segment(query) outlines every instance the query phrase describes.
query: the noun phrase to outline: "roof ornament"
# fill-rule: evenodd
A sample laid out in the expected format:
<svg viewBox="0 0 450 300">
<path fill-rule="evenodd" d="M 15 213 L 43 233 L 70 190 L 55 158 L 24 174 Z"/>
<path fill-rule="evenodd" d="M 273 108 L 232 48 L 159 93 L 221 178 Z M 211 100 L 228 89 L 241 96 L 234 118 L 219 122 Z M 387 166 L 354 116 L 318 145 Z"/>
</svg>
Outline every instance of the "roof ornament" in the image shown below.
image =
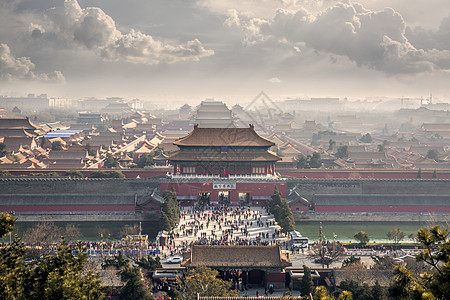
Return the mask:
<svg viewBox="0 0 450 300">
<path fill-rule="evenodd" d="M 197 129 L 198 128 L 198 124 L 195 124 L 194 127 L 194 129 Z"/>
<path fill-rule="evenodd" d="M 254 129 L 254 125 L 253 124 L 249 124 L 249 127 L 252 129 Z"/>
</svg>

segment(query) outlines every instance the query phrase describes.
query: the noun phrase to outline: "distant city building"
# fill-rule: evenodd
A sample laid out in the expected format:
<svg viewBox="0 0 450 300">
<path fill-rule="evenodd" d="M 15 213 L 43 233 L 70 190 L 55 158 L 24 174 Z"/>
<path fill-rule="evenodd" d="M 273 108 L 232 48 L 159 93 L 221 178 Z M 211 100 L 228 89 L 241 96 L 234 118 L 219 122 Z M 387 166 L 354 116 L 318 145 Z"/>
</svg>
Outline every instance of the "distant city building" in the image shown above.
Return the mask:
<svg viewBox="0 0 450 300">
<path fill-rule="evenodd" d="M 282 102 L 283 109 L 286 111 L 295 111 L 293 112 L 310 111 L 330 112 L 343 111 L 345 108 L 345 103 L 341 102 L 339 98 L 313 98 L 309 99 L 288 99 Z"/>
</svg>

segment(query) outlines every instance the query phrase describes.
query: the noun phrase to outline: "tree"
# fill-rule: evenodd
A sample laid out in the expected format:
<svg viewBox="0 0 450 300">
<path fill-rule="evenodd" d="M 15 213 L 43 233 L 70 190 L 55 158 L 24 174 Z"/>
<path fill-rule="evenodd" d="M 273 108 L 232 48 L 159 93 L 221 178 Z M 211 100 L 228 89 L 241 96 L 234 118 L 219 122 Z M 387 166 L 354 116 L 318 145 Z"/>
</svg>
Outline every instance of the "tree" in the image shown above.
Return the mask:
<svg viewBox="0 0 450 300">
<path fill-rule="evenodd" d="M 65 173 L 65 176 L 69 176 L 71 178 L 82 178 L 84 177 L 82 173 L 80 171 L 76 170 L 70 170 Z"/>
<path fill-rule="evenodd" d="M 37 264 L 31 276 L 32 281 L 30 295 L 27 299 L 103 299 L 106 288 L 101 286 L 101 281 L 98 274 L 94 274 L 91 272 L 84 272 L 84 267 L 88 258 L 86 253 L 83 253 L 83 247 L 81 242 L 78 243 L 75 256 L 72 253 L 72 249 L 67 246 L 63 237 L 57 248 L 57 252 L 53 256 L 49 256 L 45 259 Z"/>
<path fill-rule="evenodd" d="M 76 241 L 77 239 L 82 237 L 82 234 L 78 227 L 79 226 L 73 225 L 75 224 L 67 223 L 64 230 L 64 237 L 69 241 Z"/>
<path fill-rule="evenodd" d="M 273 214 L 276 221 L 281 228 L 281 231 L 286 233 L 295 230 L 295 225 L 293 216 L 292 211 L 286 199 L 282 197 L 282 196 L 277 187 L 275 187 L 274 193 L 269 201 L 269 211 Z"/>
<path fill-rule="evenodd" d="M 314 295 L 313 299 L 322 300 L 330 300 L 335 299 L 330 297 L 327 294 L 327 289 L 324 287 L 326 286 L 319 286 L 315 288 Z M 303 299 L 311 299 L 308 295 Z"/>
<path fill-rule="evenodd" d="M 2 142 L 0 142 L 0 157 L 6 156 L 7 154 L 6 148 L 6 144 Z"/>
<path fill-rule="evenodd" d="M 62 141 L 55 141 L 52 143 L 51 150 L 54 151 L 59 151 L 63 150 L 63 146 L 61 142 Z"/>
<path fill-rule="evenodd" d="M 102 264 L 102 268 L 105 269 L 109 267 L 113 267 L 119 269 L 120 269 L 128 265 L 129 264 L 129 260 L 123 257 L 122 251 L 118 251 L 118 254 L 113 257 L 114 258 L 108 259 L 110 258 L 105 258 L 104 262 Z"/>
<path fill-rule="evenodd" d="M 141 155 L 137 164 L 139 168 L 144 168 L 146 166 L 150 166 L 154 164 L 154 161 L 151 155 L 147 153 L 145 153 Z"/>
<path fill-rule="evenodd" d="M 328 149 L 329 151 L 333 150 L 336 144 L 336 142 L 334 140 L 330 139 L 329 141 L 329 145 Z"/>
<path fill-rule="evenodd" d="M 117 171 L 116 170 L 108 172 L 109 179 L 110 178 L 125 178 L 125 176 L 121 171 Z"/>
<path fill-rule="evenodd" d="M 300 283 L 300 293 L 303 297 L 303 295 L 308 295 L 313 292 L 314 286 L 312 279 L 311 273 L 311 269 L 305 265 L 303 265 L 303 274 L 304 272 L 302 279 Z"/>
<path fill-rule="evenodd" d="M 382 289 L 381 285 L 380 285 L 378 280 L 376 280 L 375 284 L 372 288 L 371 295 L 373 300 L 382 300 L 384 296 L 383 287 Z"/>
<path fill-rule="evenodd" d="M 417 233 L 415 232 L 413 232 L 409 234 L 408 237 L 410 240 L 414 242 L 415 240 L 416 242 L 417 237 Z"/>
<path fill-rule="evenodd" d="M 394 243 L 399 243 L 405 236 L 405 234 L 399 229 L 401 228 L 392 228 L 387 234 L 388 239 L 394 241 Z"/>
<path fill-rule="evenodd" d="M 422 171 L 420 167 L 417 174 L 417 178 L 420 179 L 422 178 Z"/>
<path fill-rule="evenodd" d="M 315 151 L 312 155 L 308 155 L 306 158 L 302 155 L 301 154 L 297 163 L 297 168 L 300 169 L 319 168 L 322 166 L 322 161 L 320 155 L 320 153 L 316 152 Z"/>
<path fill-rule="evenodd" d="M 352 292 L 348 291 L 341 291 L 343 292 L 339 295 L 338 300 L 353 300 L 353 296 Z M 356 298 L 354 299 L 356 300 Z M 365 299 L 367 299 L 366 297 Z"/>
<path fill-rule="evenodd" d="M 81 243 L 76 244 L 75 255 L 72 254 L 72 249 L 68 247 L 63 237 L 55 254 L 44 258 L 36 263 L 25 262 L 24 257 L 26 250 L 24 245 L 17 236 L 11 245 L 0 245 L 0 294 L 2 299 L 29 299 L 33 300 L 42 299 L 104 299 L 105 287 L 102 286 L 98 275 L 84 270 L 87 260 L 87 254 L 82 252 L 84 249 Z M 0 238 L 6 233 L 10 232 L 14 227 L 15 221 L 11 215 L 5 214 L 0 214 Z"/>
<path fill-rule="evenodd" d="M 90 177 L 91 178 L 125 178 L 125 176 L 121 171 L 117 171 L 115 170 L 113 171 L 106 172 L 102 171 L 97 171 L 91 172 Z"/>
<path fill-rule="evenodd" d="M 96 156 L 97 154 L 97 150 L 91 148 L 90 144 L 87 144 L 85 147 L 85 149 L 88 151 L 88 155 L 91 156 Z"/>
<path fill-rule="evenodd" d="M 322 165 L 322 161 L 320 155 L 320 153 L 316 152 L 315 151 L 309 159 L 309 166 L 312 168 L 320 168 Z"/>
<path fill-rule="evenodd" d="M 304 169 L 309 168 L 309 165 L 307 160 L 305 156 L 304 155 L 300 155 L 300 156 L 297 163 L 297 168 L 300 169 Z"/>
<path fill-rule="evenodd" d="M 361 142 L 366 143 L 370 143 L 372 142 L 372 138 L 370 134 L 371 133 L 367 133 L 361 137 L 360 140 Z"/>
<path fill-rule="evenodd" d="M 153 271 L 157 269 L 158 268 L 162 268 L 162 265 L 160 261 L 160 257 L 158 256 L 154 259 L 149 255 L 146 256 L 148 257 L 143 257 L 139 260 L 135 261 L 135 262 L 139 267 L 148 271 Z"/>
<path fill-rule="evenodd" d="M 435 160 L 436 161 L 440 160 L 439 159 L 439 155 L 438 151 L 434 149 L 431 149 L 427 151 L 426 158 Z"/>
<path fill-rule="evenodd" d="M 35 258 L 39 257 L 40 255 L 47 254 L 50 249 L 52 245 L 56 244 L 60 239 L 62 234 L 62 229 L 52 222 L 40 222 L 28 230 L 23 234 L 23 238 L 26 243 L 31 245 L 28 250 L 27 253 L 30 257 Z"/>
<path fill-rule="evenodd" d="M 3 170 L 0 169 L 0 177 L 4 177 L 11 176 L 11 173 L 7 171 Z"/>
<path fill-rule="evenodd" d="M 338 299 L 344 299 L 365 300 L 371 300 L 372 298 L 372 293 L 371 295 L 372 290 L 370 286 L 366 283 L 360 284 L 352 280 L 345 280 L 340 283 L 340 289 L 342 290 L 341 294 Z M 344 294 L 344 298 L 340 298 L 342 294 Z M 348 293 L 350 293 L 350 298 L 345 298 L 345 297 L 349 297 Z"/>
<path fill-rule="evenodd" d="M 385 146 L 382 144 L 378 144 L 380 145 L 377 145 L 378 152 L 384 152 L 385 150 Z"/>
<path fill-rule="evenodd" d="M 210 269 L 206 267 L 198 267 L 189 271 L 185 278 L 183 286 L 183 295 L 185 300 L 193 300 L 197 299 L 197 295 L 201 297 L 236 297 L 238 294 L 236 290 L 231 290 L 231 282 L 227 281 L 217 278 L 218 274 L 218 271 Z"/>
<path fill-rule="evenodd" d="M 169 231 L 176 227 L 179 223 L 180 213 L 179 206 L 176 193 L 174 185 L 172 188 L 163 192 L 163 197 L 165 200 L 161 212 L 160 222 L 163 229 Z"/>
<path fill-rule="evenodd" d="M 0 238 L 12 231 L 13 231 L 15 224 L 15 217 L 10 214 L 5 213 L 1 213 L 3 214 L 0 214 Z"/>
<path fill-rule="evenodd" d="M 107 154 L 107 155 L 104 161 L 104 166 L 107 168 L 112 168 L 117 167 L 119 166 L 119 162 L 120 158 L 111 154 Z"/>
<path fill-rule="evenodd" d="M 149 290 L 145 285 L 143 281 L 142 275 L 138 267 L 131 267 L 128 265 L 119 272 L 122 281 L 126 283 L 122 290 L 120 294 L 120 299 L 133 300 L 153 300 L 154 298 L 152 294 Z"/>
<path fill-rule="evenodd" d="M 360 242 L 361 244 L 365 244 L 369 242 L 370 239 L 368 234 L 367 233 L 363 231 L 360 231 L 354 235 L 354 238 Z"/>
<path fill-rule="evenodd" d="M 125 237 L 128 235 L 137 235 L 139 232 L 139 228 L 138 224 L 132 224 L 134 225 L 127 224 L 120 230 L 119 235 L 121 237 Z"/>
<path fill-rule="evenodd" d="M 339 146 L 336 153 L 334 155 L 338 158 L 339 158 L 343 159 L 348 157 L 348 146 L 346 145 L 342 146 Z"/>
<path fill-rule="evenodd" d="M 342 264 L 342 268 L 345 268 L 351 265 L 356 264 L 361 264 L 361 259 L 360 257 L 356 257 L 352 255 L 351 257 L 345 258 Z"/>
</svg>

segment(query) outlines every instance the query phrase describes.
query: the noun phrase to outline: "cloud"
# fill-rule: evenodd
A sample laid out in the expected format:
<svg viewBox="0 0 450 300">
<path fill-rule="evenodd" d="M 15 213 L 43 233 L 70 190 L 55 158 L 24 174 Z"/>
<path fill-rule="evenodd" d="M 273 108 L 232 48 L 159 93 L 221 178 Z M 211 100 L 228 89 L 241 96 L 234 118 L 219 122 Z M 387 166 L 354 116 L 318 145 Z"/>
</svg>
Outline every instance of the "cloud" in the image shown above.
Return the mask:
<svg viewBox="0 0 450 300">
<path fill-rule="evenodd" d="M 273 83 L 280 83 L 283 81 L 277 77 L 273 77 L 269 79 L 268 82 Z"/>
<path fill-rule="evenodd" d="M 434 49 L 423 49 L 415 47 L 408 39 L 405 34 L 406 26 L 402 16 L 391 8 L 378 11 L 372 11 L 365 8 L 360 4 L 344 1 L 338 3 L 315 15 L 304 9 L 290 10 L 278 9 L 272 18 L 251 18 L 246 15 L 236 16 L 236 11 L 229 15 L 226 25 L 236 27 L 243 31 L 243 42 L 250 44 L 259 43 L 269 40 L 274 40 L 281 44 L 291 43 L 295 50 L 300 45 L 304 45 L 317 51 L 333 55 L 345 56 L 358 65 L 381 71 L 387 74 L 407 74 L 418 73 L 440 69 L 448 69 L 448 63 L 450 59 L 448 48 Z"/>
<path fill-rule="evenodd" d="M 16 57 L 12 54 L 8 45 L 2 43 L 0 46 L 0 79 L 5 80 L 30 80 L 53 81 L 64 81 L 64 75 L 59 71 L 55 71 L 48 73 L 43 73 L 35 74 L 33 70 L 35 66 L 28 57 Z"/>
<path fill-rule="evenodd" d="M 113 19 L 99 8 L 94 7 L 90 7 L 82 9 L 76 0 L 66 0 L 63 7 L 55 7 L 47 10 L 46 15 L 53 26 L 52 30 L 57 33 L 58 37 L 66 41 L 71 42 L 90 50 L 94 51 L 105 59 L 112 61 L 123 61 L 142 64 L 153 65 L 161 63 L 174 63 L 182 61 L 197 61 L 201 58 L 213 55 L 215 51 L 206 49 L 198 39 L 191 40 L 184 44 L 171 44 L 156 40 L 151 36 L 136 30 L 132 30 L 125 34 L 118 30 Z"/>
<path fill-rule="evenodd" d="M 34 39 L 38 39 L 42 38 L 45 31 L 42 26 L 38 24 L 30 23 L 29 29 L 30 33 L 30 36 Z"/>
</svg>

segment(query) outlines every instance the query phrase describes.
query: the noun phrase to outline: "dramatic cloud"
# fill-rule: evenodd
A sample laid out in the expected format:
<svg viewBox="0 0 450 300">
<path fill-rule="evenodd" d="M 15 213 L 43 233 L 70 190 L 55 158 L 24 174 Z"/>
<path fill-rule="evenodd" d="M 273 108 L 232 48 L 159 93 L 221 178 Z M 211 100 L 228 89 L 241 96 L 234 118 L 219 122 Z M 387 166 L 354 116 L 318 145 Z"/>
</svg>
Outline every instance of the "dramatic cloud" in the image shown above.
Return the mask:
<svg viewBox="0 0 450 300">
<path fill-rule="evenodd" d="M 8 45 L 2 43 L 0 46 L 0 79 L 5 80 L 31 80 L 54 81 L 64 81 L 64 77 L 60 71 L 54 71 L 50 73 L 43 73 L 35 74 L 33 70 L 35 66 L 28 57 L 19 57 L 17 58 L 12 54 Z"/>
<path fill-rule="evenodd" d="M 223 23 L 227 26 L 240 28 L 244 33 L 243 42 L 248 43 L 258 43 L 269 40 L 275 40 L 279 43 L 290 43 L 296 51 L 304 46 L 329 54 L 345 56 L 360 66 L 364 66 L 390 74 L 404 74 L 425 72 L 437 69 L 448 69 L 450 58 L 448 47 L 442 47 L 438 49 L 423 49 L 415 47 L 405 36 L 406 27 L 402 16 L 391 8 L 386 8 L 380 11 L 370 11 L 358 3 L 340 2 L 318 14 L 314 15 L 304 9 L 293 10 L 279 9 L 273 18 L 251 18 L 246 15 L 237 15 L 237 11 L 230 11 L 228 19 Z"/>
<path fill-rule="evenodd" d="M 442 50 L 446 50 L 450 49 L 450 15 L 443 19 L 442 20 L 440 25 L 437 30 L 427 29 L 419 26 L 412 29 L 407 27 L 406 35 L 411 42 L 418 47 L 428 50 L 435 49 Z"/>
<path fill-rule="evenodd" d="M 135 30 L 131 30 L 128 34 L 124 34 L 117 29 L 114 20 L 102 10 L 95 7 L 81 8 L 76 0 L 66 0 L 63 7 L 55 7 L 47 11 L 46 14 L 53 26 L 52 30 L 56 32 L 58 37 L 86 48 L 95 51 L 104 58 L 113 61 L 124 61 L 152 65 L 162 63 L 173 63 L 183 61 L 198 61 L 200 58 L 210 56 L 214 54 L 213 50 L 205 49 L 199 40 L 195 39 L 182 45 L 173 45 L 156 40 L 151 36 Z"/>
</svg>

